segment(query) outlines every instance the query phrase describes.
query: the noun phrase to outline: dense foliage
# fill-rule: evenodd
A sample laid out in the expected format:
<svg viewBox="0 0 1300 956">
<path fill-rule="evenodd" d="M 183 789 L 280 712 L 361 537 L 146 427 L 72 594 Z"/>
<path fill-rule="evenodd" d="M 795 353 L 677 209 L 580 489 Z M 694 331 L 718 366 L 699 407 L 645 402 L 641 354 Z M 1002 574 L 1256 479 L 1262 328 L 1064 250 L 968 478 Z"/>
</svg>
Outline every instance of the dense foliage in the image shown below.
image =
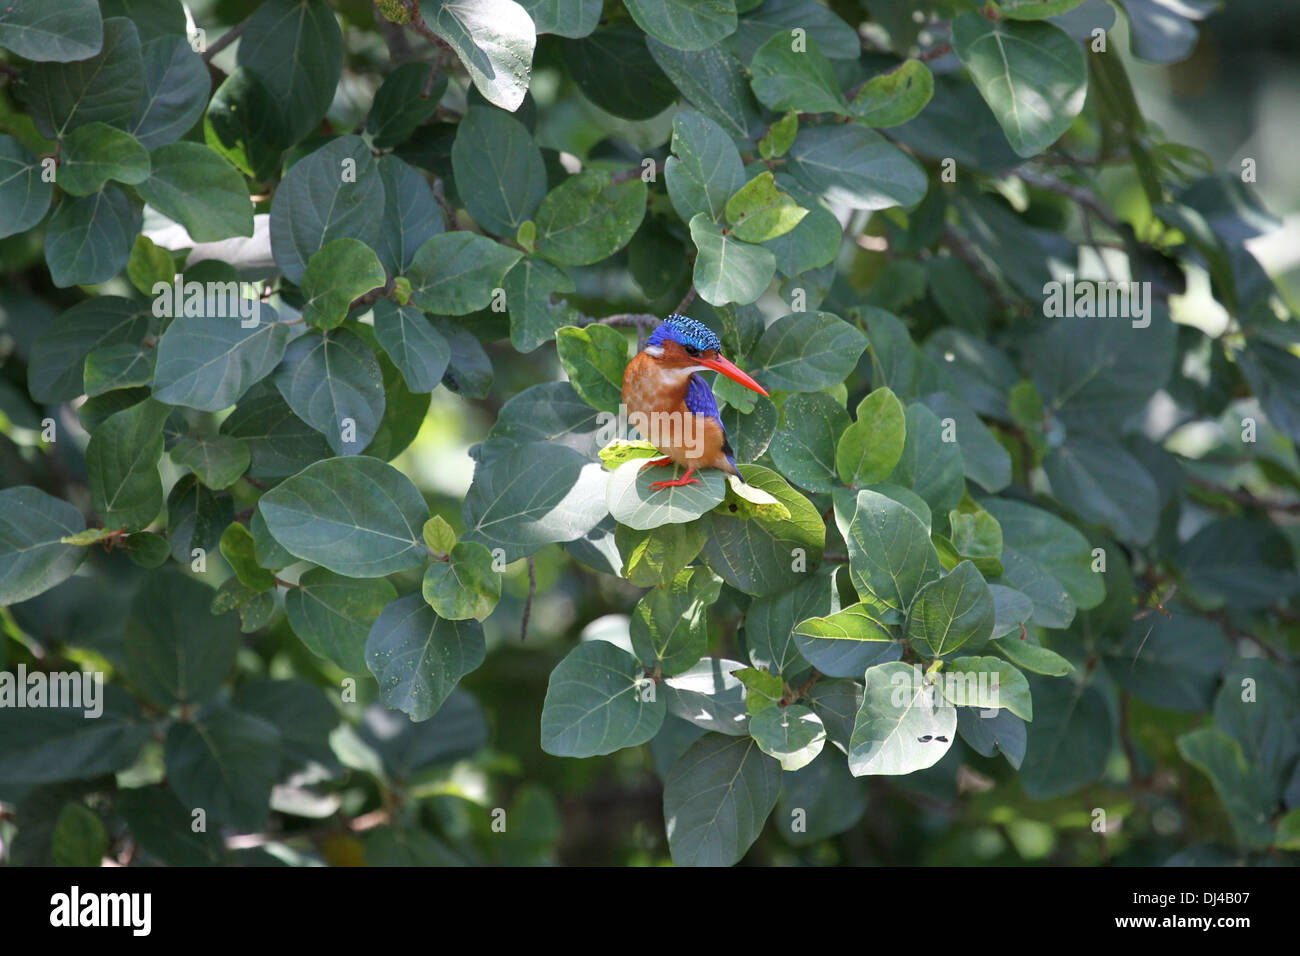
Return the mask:
<svg viewBox="0 0 1300 956">
<path fill-rule="evenodd" d="M 1132 55 L 1160 64 L 1185 58 L 1214 2 L 1149 0 L 700 0 L 216 0 L 184 8 L 174 0 L 7 0 L 0 31 L 0 669 L 26 678 L 0 685 L 0 836 L 8 862 L 545 862 L 909 861 L 908 842 L 956 824 L 925 860 L 1019 859 L 1252 860 L 1300 849 L 1300 688 L 1295 670 L 1300 416 L 1300 325 L 1245 243 L 1274 225 L 1252 194 L 1254 163 L 1221 172 L 1142 118 L 1112 28 L 1125 18 Z M 620 417 L 622 371 L 647 331 L 673 310 L 704 321 L 771 397 L 713 382 L 745 484 L 708 470 L 695 485 L 651 491 L 650 448 Z M 74 672 L 106 675 L 99 713 L 31 690 Z M 450 471 L 460 441 L 470 447 L 462 496 Z"/>
</svg>

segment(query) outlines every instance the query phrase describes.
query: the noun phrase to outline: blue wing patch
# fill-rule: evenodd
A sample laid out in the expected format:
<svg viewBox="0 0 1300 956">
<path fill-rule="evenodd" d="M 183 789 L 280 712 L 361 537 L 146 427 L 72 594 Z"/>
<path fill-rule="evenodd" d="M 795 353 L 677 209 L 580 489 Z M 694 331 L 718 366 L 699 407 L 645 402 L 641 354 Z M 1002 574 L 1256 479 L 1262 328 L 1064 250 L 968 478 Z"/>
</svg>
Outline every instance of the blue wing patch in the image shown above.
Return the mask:
<svg viewBox="0 0 1300 956">
<path fill-rule="evenodd" d="M 716 399 L 708 383 L 697 374 L 693 374 L 690 378 L 685 403 L 688 411 L 697 416 L 711 418 L 716 421 L 723 435 L 723 444 L 722 449 L 728 460 L 739 476 L 739 471 L 733 456 L 734 452 L 727 439 L 725 429 L 720 419 L 720 414 Z M 744 478 L 740 476 L 742 482 Z"/>
</svg>

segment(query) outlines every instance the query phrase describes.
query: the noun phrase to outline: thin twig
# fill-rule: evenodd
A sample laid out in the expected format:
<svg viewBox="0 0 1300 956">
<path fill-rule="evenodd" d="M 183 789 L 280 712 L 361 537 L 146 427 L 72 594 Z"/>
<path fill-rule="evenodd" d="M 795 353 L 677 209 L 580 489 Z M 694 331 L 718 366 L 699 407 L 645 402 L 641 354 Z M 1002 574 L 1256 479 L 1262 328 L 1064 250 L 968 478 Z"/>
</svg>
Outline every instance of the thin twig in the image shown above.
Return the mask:
<svg viewBox="0 0 1300 956">
<path fill-rule="evenodd" d="M 1019 305 L 1007 297 L 998 281 L 983 262 L 970 239 L 953 225 L 949 223 L 944 225 L 944 242 L 954 255 L 968 266 L 989 295 L 997 308 L 1002 311 L 1020 311 Z"/>
<path fill-rule="evenodd" d="M 436 46 L 445 49 L 450 49 L 449 43 L 431 29 L 424 20 L 420 11 L 419 0 L 402 0 L 404 6 L 410 14 L 410 19 L 407 25 L 419 33 Z"/>
<path fill-rule="evenodd" d="M 688 290 L 685 296 L 679 303 L 673 311 L 681 315 L 694 299 L 697 293 L 693 283 Z"/>
<path fill-rule="evenodd" d="M 535 593 L 536 584 L 534 560 L 531 555 L 526 559 L 529 577 L 529 588 L 521 619 L 521 644 L 526 640 L 528 627 Z"/>
<path fill-rule="evenodd" d="M 1065 196 L 1086 210 L 1090 210 L 1104 223 L 1115 232 L 1122 233 L 1122 223 L 1111 209 L 1093 192 L 1087 188 L 1068 183 L 1049 175 L 1037 173 L 1027 169 L 1018 169 L 1015 175 L 1028 185 Z"/>
<path fill-rule="evenodd" d="M 1231 489 L 1194 475 L 1189 475 L 1188 479 L 1190 483 L 1207 491 L 1223 495 L 1238 503 L 1275 513 L 1288 514 L 1300 514 L 1300 501 L 1287 502 L 1259 497 L 1244 489 Z"/>
<path fill-rule="evenodd" d="M 433 184 L 433 194 L 443 213 L 450 231 L 459 231 L 461 228 L 455 211 L 446 200 L 444 186 L 441 177 L 434 177 Z"/>
<path fill-rule="evenodd" d="M 218 54 L 242 35 L 251 19 L 251 15 L 226 32 L 202 54 L 202 58 L 205 62 L 209 62 Z"/>
</svg>

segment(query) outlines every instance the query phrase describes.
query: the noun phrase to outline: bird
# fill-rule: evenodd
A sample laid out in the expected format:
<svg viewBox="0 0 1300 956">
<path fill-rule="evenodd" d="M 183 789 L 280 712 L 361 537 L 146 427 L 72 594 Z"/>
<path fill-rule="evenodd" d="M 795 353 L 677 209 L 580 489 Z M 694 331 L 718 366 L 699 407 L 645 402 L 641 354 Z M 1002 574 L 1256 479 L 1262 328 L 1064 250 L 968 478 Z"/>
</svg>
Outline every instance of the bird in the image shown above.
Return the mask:
<svg viewBox="0 0 1300 956">
<path fill-rule="evenodd" d="M 688 470 L 680 478 L 652 482 L 651 491 L 700 483 L 693 475 L 698 468 L 715 468 L 742 480 L 720 418 L 717 401 L 709 384 L 696 373 L 710 369 L 766 397 L 769 393 L 751 377 L 722 355 L 719 337 L 700 321 L 674 313 L 654 329 L 642 350 L 626 365 L 621 393 L 631 423 L 660 450 L 662 457 L 649 460 L 642 468 L 683 464 Z"/>
</svg>

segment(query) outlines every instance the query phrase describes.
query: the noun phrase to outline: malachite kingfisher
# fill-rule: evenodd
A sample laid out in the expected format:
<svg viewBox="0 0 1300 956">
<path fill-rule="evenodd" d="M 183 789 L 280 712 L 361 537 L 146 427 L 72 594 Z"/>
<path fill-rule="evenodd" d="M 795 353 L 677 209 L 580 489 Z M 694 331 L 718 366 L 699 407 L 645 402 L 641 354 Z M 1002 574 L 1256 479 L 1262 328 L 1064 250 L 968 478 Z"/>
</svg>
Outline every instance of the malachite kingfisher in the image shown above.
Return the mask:
<svg viewBox="0 0 1300 956">
<path fill-rule="evenodd" d="M 648 461 L 645 467 L 678 464 L 686 466 L 687 472 L 678 479 L 652 482 L 651 490 L 701 483 L 692 475 L 697 468 L 715 468 L 742 479 L 720 418 L 718 405 L 710 385 L 695 373 L 711 369 L 764 396 L 769 394 L 759 383 L 721 355 L 721 341 L 705 324 L 683 315 L 672 314 L 651 333 L 644 348 L 629 362 L 623 377 L 622 396 L 629 420 L 664 456 Z"/>
</svg>

